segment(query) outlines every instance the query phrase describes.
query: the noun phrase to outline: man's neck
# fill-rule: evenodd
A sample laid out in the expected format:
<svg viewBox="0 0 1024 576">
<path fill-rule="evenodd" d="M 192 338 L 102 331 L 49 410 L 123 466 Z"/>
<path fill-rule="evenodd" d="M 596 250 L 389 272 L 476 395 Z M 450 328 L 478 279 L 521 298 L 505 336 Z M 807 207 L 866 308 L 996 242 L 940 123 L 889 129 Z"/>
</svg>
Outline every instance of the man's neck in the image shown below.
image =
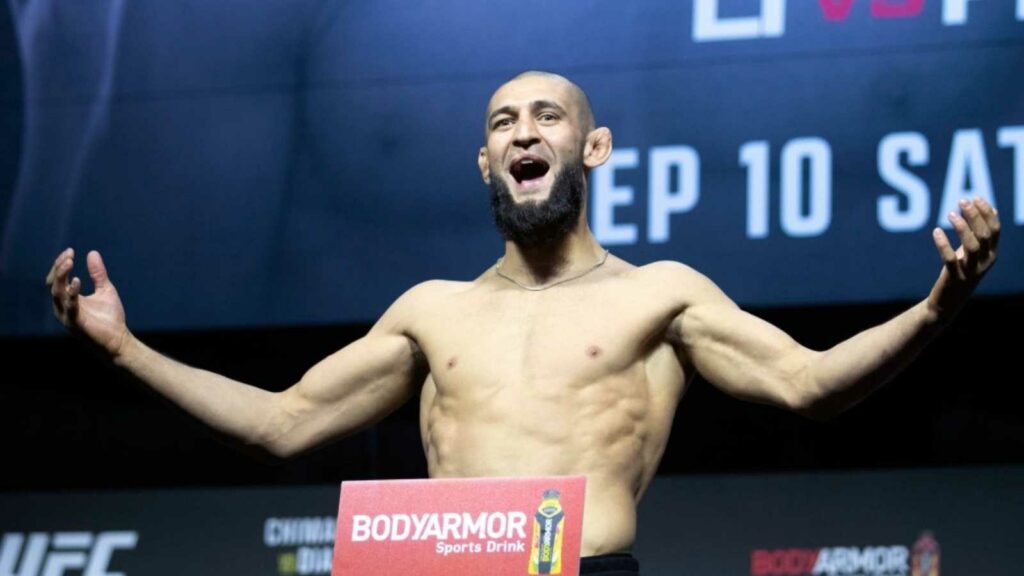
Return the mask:
<svg viewBox="0 0 1024 576">
<path fill-rule="evenodd" d="M 526 286 L 541 286 L 555 282 L 592 267 L 601 261 L 605 251 L 597 241 L 584 221 L 560 241 L 551 244 L 524 246 L 507 241 L 505 254 L 501 262 L 501 272 Z"/>
</svg>

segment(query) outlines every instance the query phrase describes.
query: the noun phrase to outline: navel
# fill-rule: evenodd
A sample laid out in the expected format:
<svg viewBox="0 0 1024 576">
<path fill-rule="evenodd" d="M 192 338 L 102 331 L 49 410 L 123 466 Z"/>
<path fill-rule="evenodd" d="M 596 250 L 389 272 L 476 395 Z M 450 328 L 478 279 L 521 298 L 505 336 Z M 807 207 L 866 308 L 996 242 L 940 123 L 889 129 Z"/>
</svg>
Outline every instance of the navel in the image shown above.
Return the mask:
<svg viewBox="0 0 1024 576">
<path fill-rule="evenodd" d="M 452 356 L 447 362 L 446 365 L 449 370 L 454 368 L 457 365 L 458 361 L 456 356 Z"/>
<path fill-rule="evenodd" d="M 586 348 L 586 355 L 592 358 L 596 358 L 602 353 L 602 349 L 595 345 L 591 345 Z"/>
</svg>

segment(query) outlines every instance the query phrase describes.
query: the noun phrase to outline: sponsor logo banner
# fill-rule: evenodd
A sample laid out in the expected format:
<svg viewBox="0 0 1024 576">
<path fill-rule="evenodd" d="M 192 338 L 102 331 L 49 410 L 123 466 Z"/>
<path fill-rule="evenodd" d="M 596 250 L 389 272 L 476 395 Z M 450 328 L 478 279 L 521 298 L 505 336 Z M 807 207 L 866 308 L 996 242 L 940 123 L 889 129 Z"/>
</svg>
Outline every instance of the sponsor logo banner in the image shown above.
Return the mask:
<svg viewBox="0 0 1024 576">
<path fill-rule="evenodd" d="M 138 542 L 138 533 L 134 531 L 109 531 L 97 533 L 86 531 L 65 531 L 51 534 L 43 532 L 23 533 L 4 533 L 0 542 L 0 576 L 58 576 L 68 573 L 81 574 L 85 576 L 125 576 L 121 573 L 110 572 L 110 563 L 115 552 L 134 550 Z"/>
<path fill-rule="evenodd" d="M 571 576 L 578 574 L 585 477 L 459 479 L 455 480 L 410 480 L 379 482 L 345 482 L 342 486 L 332 575 L 337 576 L 371 574 L 380 575 L 425 575 L 474 574 L 504 575 L 555 574 Z"/>
<path fill-rule="evenodd" d="M 855 546 L 838 546 L 819 548 L 797 548 L 766 550 L 754 550 L 751 555 L 751 576 L 907 576 L 939 576 L 939 546 L 931 532 L 923 532 L 911 549 L 904 545 L 886 545 L 859 547 Z"/>
</svg>

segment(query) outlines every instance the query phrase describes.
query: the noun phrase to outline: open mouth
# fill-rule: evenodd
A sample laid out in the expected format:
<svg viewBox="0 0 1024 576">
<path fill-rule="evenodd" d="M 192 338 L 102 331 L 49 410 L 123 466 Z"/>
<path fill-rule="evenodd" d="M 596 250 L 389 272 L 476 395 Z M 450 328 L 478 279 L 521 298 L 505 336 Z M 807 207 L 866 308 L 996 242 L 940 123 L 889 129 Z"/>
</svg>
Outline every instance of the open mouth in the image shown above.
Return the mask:
<svg viewBox="0 0 1024 576">
<path fill-rule="evenodd" d="M 521 158 L 513 163 L 511 167 L 510 172 L 514 179 L 520 184 L 541 178 L 545 176 L 549 169 L 549 164 L 543 160 L 535 158 Z"/>
</svg>

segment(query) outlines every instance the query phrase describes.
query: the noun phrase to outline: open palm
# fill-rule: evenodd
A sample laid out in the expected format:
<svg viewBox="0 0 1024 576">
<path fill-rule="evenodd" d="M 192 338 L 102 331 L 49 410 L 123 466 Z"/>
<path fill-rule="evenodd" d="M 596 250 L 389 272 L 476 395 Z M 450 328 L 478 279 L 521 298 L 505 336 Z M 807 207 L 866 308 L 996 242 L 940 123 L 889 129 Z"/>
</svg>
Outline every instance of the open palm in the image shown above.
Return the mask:
<svg viewBox="0 0 1024 576">
<path fill-rule="evenodd" d="M 94 250 L 87 255 L 87 268 L 95 286 L 95 292 L 88 296 L 81 295 L 81 280 L 74 276 L 69 282 L 69 276 L 74 264 L 74 250 L 69 248 L 57 257 L 45 280 L 53 300 L 54 314 L 70 331 L 84 335 L 112 355 L 118 354 L 128 335 L 123 306 L 116 289 L 109 279 L 100 254 Z"/>
</svg>

